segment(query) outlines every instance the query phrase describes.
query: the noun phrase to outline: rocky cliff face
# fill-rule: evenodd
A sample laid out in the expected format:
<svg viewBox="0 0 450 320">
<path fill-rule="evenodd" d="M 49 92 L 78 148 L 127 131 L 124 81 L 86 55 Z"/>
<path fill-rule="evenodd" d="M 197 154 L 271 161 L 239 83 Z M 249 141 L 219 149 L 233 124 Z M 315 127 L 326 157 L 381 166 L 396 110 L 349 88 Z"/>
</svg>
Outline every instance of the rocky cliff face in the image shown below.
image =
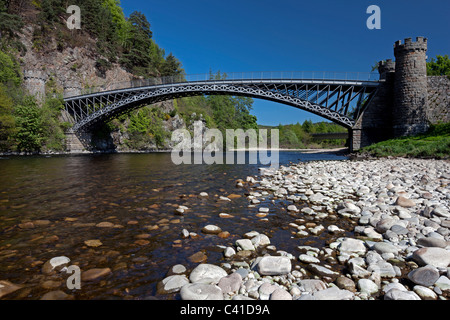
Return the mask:
<svg viewBox="0 0 450 320">
<path fill-rule="evenodd" d="M 107 71 L 101 71 L 96 67 L 97 60 L 104 58 L 96 52 L 95 40 L 83 34 L 83 45 L 72 47 L 61 47 L 55 39 L 47 43 L 40 50 L 36 50 L 33 41 L 34 26 L 30 24 L 25 27 L 19 38 L 27 49 L 25 55 L 17 57 L 21 64 L 24 76 L 24 84 L 27 91 L 38 99 L 42 103 L 46 94 L 46 89 L 50 84 L 66 96 L 81 94 L 84 88 L 100 87 L 104 90 L 110 90 L 116 88 L 123 82 L 129 82 L 137 77 L 124 69 L 117 63 L 113 63 Z M 114 150 L 121 152 L 133 151 L 126 146 L 125 141 L 130 138 L 126 131 L 114 130 L 107 138 L 92 138 L 93 149 L 105 151 Z M 177 116 L 169 119 L 164 119 L 163 126 L 167 132 L 185 127 L 183 119 Z M 165 101 L 155 105 L 168 115 L 174 108 L 172 101 Z M 174 146 L 169 137 L 163 147 L 155 144 L 149 144 L 145 149 L 150 150 L 169 149 Z M 129 122 L 125 121 L 124 125 L 126 128 Z"/>
</svg>

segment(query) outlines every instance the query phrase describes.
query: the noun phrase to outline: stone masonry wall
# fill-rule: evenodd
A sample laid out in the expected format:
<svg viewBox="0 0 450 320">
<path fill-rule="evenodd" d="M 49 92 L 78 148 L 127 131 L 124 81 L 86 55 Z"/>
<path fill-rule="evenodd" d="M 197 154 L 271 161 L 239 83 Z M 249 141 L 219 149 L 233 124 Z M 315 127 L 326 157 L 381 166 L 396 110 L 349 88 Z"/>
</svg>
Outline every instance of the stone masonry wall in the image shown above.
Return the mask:
<svg viewBox="0 0 450 320">
<path fill-rule="evenodd" d="M 427 117 L 431 124 L 435 124 L 439 122 L 450 122 L 450 81 L 449 77 L 445 76 L 431 76 L 427 78 L 428 84 L 428 102 Z"/>
</svg>

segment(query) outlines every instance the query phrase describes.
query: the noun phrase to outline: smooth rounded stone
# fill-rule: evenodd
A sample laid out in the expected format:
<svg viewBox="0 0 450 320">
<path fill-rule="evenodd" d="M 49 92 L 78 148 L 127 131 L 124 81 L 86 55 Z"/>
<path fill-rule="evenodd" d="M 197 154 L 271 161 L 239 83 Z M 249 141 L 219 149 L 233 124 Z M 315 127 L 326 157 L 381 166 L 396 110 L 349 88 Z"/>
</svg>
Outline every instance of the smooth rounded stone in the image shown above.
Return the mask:
<svg viewBox="0 0 450 320">
<path fill-rule="evenodd" d="M 245 233 L 243 237 L 247 239 L 251 239 L 257 236 L 258 234 L 259 236 L 259 232 L 255 231 L 252 231 Z"/>
<path fill-rule="evenodd" d="M 236 246 L 242 250 L 256 251 L 255 250 L 255 248 L 251 240 L 247 239 L 239 239 L 237 240 L 236 241 Z"/>
<path fill-rule="evenodd" d="M 406 198 L 402 196 L 399 196 L 396 201 L 395 204 L 405 208 L 410 208 L 416 206 L 416 204 L 414 200 Z"/>
<path fill-rule="evenodd" d="M 405 291 L 394 288 L 390 290 L 384 295 L 384 300 L 421 300 L 420 298 L 415 292 L 411 291 Z"/>
<path fill-rule="evenodd" d="M 346 231 L 342 229 L 341 229 L 335 225 L 329 225 L 327 228 L 327 230 L 331 233 L 338 233 Z"/>
<path fill-rule="evenodd" d="M 416 244 L 425 247 L 436 247 L 443 248 L 447 247 L 448 243 L 448 242 L 444 240 L 431 237 L 424 237 L 417 240 Z"/>
<path fill-rule="evenodd" d="M 279 288 L 277 285 L 272 284 L 268 282 L 266 282 L 260 285 L 258 289 L 259 296 L 258 296 L 260 300 L 269 300 L 272 293 Z"/>
<path fill-rule="evenodd" d="M 288 274 L 291 270 L 292 266 L 289 257 L 283 256 L 264 256 L 259 262 L 257 266 L 258 268 L 258 273 L 262 275 L 279 275 Z"/>
<path fill-rule="evenodd" d="M 290 293 L 292 297 L 300 296 L 302 293 L 300 289 L 296 286 L 292 286 L 289 292 Z"/>
<path fill-rule="evenodd" d="M 380 242 L 383 238 L 383 236 L 379 233 L 372 227 L 366 227 L 365 229 L 364 227 L 363 233 L 369 238 L 373 240 L 380 240 Z"/>
<path fill-rule="evenodd" d="M 269 213 L 270 209 L 269 211 L 269 208 L 265 207 L 261 207 L 257 210 L 261 213 Z"/>
<path fill-rule="evenodd" d="M 388 217 L 382 219 L 377 222 L 376 227 L 375 227 L 378 232 L 383 233 L 390 229 L 394 224 L 395 222 L 396 221 L 392 218 Z"/>
<path fill-rule="evenodd" d="M 225 248 L 224 252 L 224 256 L 227 258 L 229 258 L 235 255 L 236 253 L 236 252 L 233 247 L 229 247 Z"/>
<path fill-rule="evenodd" d="M 310 255 L 306 254 L 301 254 L 298 259 L 302 262 L 305 263 L 316 263 L 316 264 L 320 263 L 320 260 Z"/>
<path fill-rule="evenodd" d="M 370 221 L 371 215 L 370 216 L 368 215 L 365 215 L 361 216 L 358 222 L 359 225 L 363 226 L 368 225 Z"/>
<path fill-rule="evenodd" d="M 84 281 L 93 281 L 110 274 L 111 273 L 111 269 L 109 268 L 92 268 L 94 269 L 90 269 L 81 273 L 81 280 Z"/>
<path fill-rule="evenodd" d="M 201 197 L 208 197 L 208 193 L 204 192 L 202 192 L 198 195 Z"/>
<path fill-rule="evenodd" d="M 233 296 L 232 300 L 241 301 L 251 301 L 256 300 L 252 298 L 241 294 Z"/>
<path fill-rule="evenodd" d="M 396 289 L 407 292 L 408 290 L 405 286 L 398 282 L 393 282 L 389 283 L 384 286 L 383 285 L 382 292 L 384 293 L 388 292 L 390 290 L 395 288 Z"/>
<path fill-rule="evenodd" d="M 440 206 L 436 206 L 432 212 L 434 215 L 445 218 L 450 218 L 450 212 L 444 208 Z"/>
<path fill-rule="evenodd" d="M 344 252 L 350 254 L 354 253 L 360 255 L 362 255 L 366 253 L 367 249 L 364 243 L 364 241 L 357 239 L 350 238 L 346 238 L 339 244 L 338 248 L 340 252 Z"/>
<path fill-rule="evenodd" d="M 45 274 L 50 274 L 54 269 L 58 270 L 65 266 L 67 266 L 70 262 L 71 261 L 68 257 L 64 256 L 58 256 L 60 257 L 55 257 L 51 259 L 45 263 L 44 264 L 42 268 L 42 272 Z"/>
<path fill-rule="evenodd" d="M 94 239 L 92 240 L 88 240 L 84 241 L 85 244 L 90 247 L 98 247 L 104 244 L 99 240 L 98 239 Z"/>
<path fill-rule="evenodd" d="M 392 226 L 390 230 L 395 233 L 399 235 L 403 235 L 408 234 L 409 230 L 406 228 L 400 225 L 395 224 L 395 225 Z"/>
<path fill-rule="evenodd" d="M 220 227 L 213 225 L 205 225 L 207 226 L 203 227 L 201 231 L 206 234 L 218 234 L 222 232 L 222 229 Z"/>
<path fill-rule="evenodd" d="M 189 237 L 190 235 L 189 231 L 187 229 L 183 229 L 181 235 L 183 239 L 184 237 L 184 239 Z"/>
<path fill-rule="evenodd" d="M 353 280 L 345 276 L 339 276 L 335 281 L 336 286 L 341 289 L 343 289 L 353 292 L 357 291 L 356 290 L 356 286 Z"/>
<path fill-rule="evenodd" d="M 249 273 L 249 270 L 244 268 L 240 268 L 234 272 L 236 272 L 236 273 L 240 274 L 242 279 L 247 277 Z"/>
<path fill-rule="evenodd" d="M 157 292 L 161 294 L 165 294 L 177 292 L 184 286 L 189 283 L 189 279 L 184 275 L 173 275 L 163 279 L 163 280 L 158 283 L 157 288 Z"/>
<path fill-rule="evenodd" d="M 389 262 L 382 260 L 381 260 L 374 263 L 370 264 L 367 269 L 369 271 L 378 273 L 381 277 L 392 278 L 396 277 L 397 275 L 396 269 Z"/>
<path fill-rule="evenodd" d="M 427 265 L 431 265 L 437 267 L 445 267 L 449 266 L 450 262 L 450 251 L 442 248 L 434 247 L 424 247 L 414 251 L 412 255 L 412 259 L 417 263 L 422 266 Z"/>
<path fill-rule="evenodd" d="M 182 300 L 223 300 L 223 293 L 221 289 L 217 285 L 200 283 L 191 283 L 193 284 L 188 284 L 182 287 L 180 291 L 180 295 Z"/>
<path fill-rule="evenodd" d="M 54 291 L 48 292 L 42 296 L 40 300 L 69 300 L 73 298 L 73 297 L 60 290 L 58 290 Z"/>
<path fill-rule="evenodd" d="M 307 269 L 314 273 L 315 274 L 324 277 L 328 277 L 334 280 L 340 275 L 339 273 L 331 270 L 325 267 L 315 264 L 312 263 L 307 266 Z"/>
<path fill-rule="evenodd" d="M 377 252 L 380 254 L 387 253 L 392 253 L 396 255 L 398 254 L 399 250 L 400 249 L 396 246 L 390 243 L 386 242 L 378 242 L 374 244 L 372 248 Z"/>
<path fill-rule="evenodd" d="M 353 298 L 354 294 L 348 290 L 340 289 L 336 287 L 331 287 L 326 289 L 314 292 L 313 297 L 317 300 L 349 300 Z"/>
<path fill-rule="evenodd" d="M 277 288 L 270 296 L 270 300 L 292 300 L 292 296 L 289 292 L 284 289 L 280 288 Z"/>
<path fill-rule="evenodd" d="M 199 263 L 206 262 L 207 258 L 207 256 L 204 252 L 200 251 L 198 252 L 197 252 L 188 257 L 188 260 L 194 263 Z"/>
<path fill-rule="evenodd" d="M 357 283 L 357 286 L 360 292 L 363 293 L 367 293 L 369 296 L 374 294 L 378 292 L 379 290 L 379 288 L 377 284 L 371 280 L 369 279 L 359 279 Z"/>
<path fill-rule="evenodd" d="M 294 205 L 289 205 L 287 208 L 288 211 L 297 212 L 299 212 L 298 208 Z"/>
<path fill-rule="evenodd" d="M 450 279 L 447 277 L 443 275 L 434 283 L 435 287 L 437 287 L 441 289 L 441 291 L 450 291 Z"/>
<path fill-rule="evenodd" d="M 361 209 L 353 203 L 352 202 L 344 201 L 338 205 L 338 209 L 340 212 L 344 212 L 352 214 L 359 214 L 361 213 Z"/>
<path fill-rule="evenodd" d="M 189 277 L 189 280 L 193 283 L 201 281 L 208 281 L 211 283 L 217 284 L 220 280 L 222 278 L 227 276 L 227 272 L 225 270 L 218 266 L 210 264 L 200 264 L 195 268 L 192 271 Z"/>
<path fill-rule="evenodd" d="M 96 223 L 96 227 L 105 228 L 113 228 L 115 225 L 113 223 L 105 221 L 106 222 L 101 222 L 97 224 Z"/>
<path fill-rule="evenodd" d="M 235 272 L 233 273 L 220 279 L 218 286 L 222 291 L 224 293 L 229 293 L 233 292 L 238 291 L 242 283 L 242 277 L 240 273 Z"/>
<path fill-rule="evenodd" d="M 327 285 L 322 280 L 316 279 L 304 279 L 299 281 L 299 285 L 304 289 L 304 291 L 311 293 L 318 291 L 327 289 Z"/>
<path fill-rule="evenodd" d="M 317 235 L 323 232 L 326 229 L 321 225 L 319 225 L 315 227 L 311 229 L 310 228 L 310 233 L 314 235 Z"/>
<path fill-rule="evenodd" d="M 24 287 L 21 285 L 17 285 L 5 280 L 0 280 L 0 298 L 1 298 L 5 296 L 22 288 Z"/>
<path fill-rule="evenodd" d="M 418 268 L 413 270 L 408 274 L 408 278 L 413 282 L 416 284 L 424 286 L 432 286 L 439 278 L 439 271 L 434 267 L 430 265 L 426 265 L 428 266 L 420 267 Z"/>
<path fill-rule="evenodd" d="M 269 237 L 263 234 L 258 234 L 258 235 L 250 239 L 255 248 L 262 247 L 269 245 L 270 245 L 270 241 Z"/>
<path fill-rule="evenodd" d="M 438 297 L 436 293 L 432 290 L 426 287 L 420 285 L 416 285 L 415 287 L 414 285 L 413 291 L 423 300 L 437 300 Z"/>
<path fill-rule="evenodd" d="M 185 266 L 181 264 L 177 264 L 173 266 L 168 270 L 167 276 L 176 275 L 180 275 L 186 273 L 187 270 Z"/>
</svg>

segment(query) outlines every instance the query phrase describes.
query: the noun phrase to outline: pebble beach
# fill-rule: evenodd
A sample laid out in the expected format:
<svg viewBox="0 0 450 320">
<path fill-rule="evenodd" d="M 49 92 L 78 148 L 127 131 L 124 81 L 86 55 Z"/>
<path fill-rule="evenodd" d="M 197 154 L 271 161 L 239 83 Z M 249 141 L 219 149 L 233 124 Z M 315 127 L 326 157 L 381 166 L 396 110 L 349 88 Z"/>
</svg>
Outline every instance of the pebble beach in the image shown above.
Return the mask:
<svg viewBox="0 0 450 320">
<path fill-rule="evenodd" d="M 294 164 L 274 170 L 260 168 L 260 175 L 244 177 L 237 184 L 249 190 L 246 194 L 250 207 L 256 207 L 263 218 L 270 209 L 261 205 L 262 200 L 285 201 L 286 209 L 282 214 L 291 215 L 295 220 L 285 227 L 293 234 L 289 241 L 295 242 L 312 235 L 326 235 L 328 239 L 323 246 L 299 245 L 293 253 L 279 250 L 273 245 L 266 234 L 249 229 L 233 246 L 222 246 L 224 261 L 219 264 L 200 263 L 192 270 L 187 270 L 182 264 L 174 265 L 157 286 L 160 294 L 173 294 L 183 300 L 447 300 L 450 295 L 450 161 L 443 161 L 399 158 L 355 161 L 320 161 Z M 202 233 L 217 234 L 221 232 L 220 226 L 208 225 L 202 229 Z M 189 230 L 183 230 L 184 237 L 190 237 Z M 344 228 L 339 226 L 343 220 L 347 221 Z"/>
</svg>

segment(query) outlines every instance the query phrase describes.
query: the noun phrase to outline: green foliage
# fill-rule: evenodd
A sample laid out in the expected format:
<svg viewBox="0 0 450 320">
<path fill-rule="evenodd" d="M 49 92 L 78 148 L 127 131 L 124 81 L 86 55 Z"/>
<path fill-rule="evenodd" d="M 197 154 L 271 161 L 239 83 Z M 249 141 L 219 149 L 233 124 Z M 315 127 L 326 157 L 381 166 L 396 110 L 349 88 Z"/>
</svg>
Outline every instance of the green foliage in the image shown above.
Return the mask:
<svg viewBox="0 0 450 320">
<path fill-rule="evenodd" d="M 129 118 L 130 122 L 128 129 L 131 138 L 128 143 L 129 147 L 136 149 L 144 149 L 148 147 L 148 145 L 153 143 L 160 147 L 164 147 L 166 138 L 170 136 L 164 129 L 163 124 L 164 114 L 157 108 L 150 109 L 149 107 L 145 107 L 133 112 L 132 112 Z"/>
<path fill-rule="evenodd" d="M 16 107 L 14 113 L 17 126 L 17 131 L 15 137 L 17 141 L 17 150 L 27 152 L 40 151 L 42 146 L 42 128 L 41 126 L 42 122 L 40 118 L 40 110 L 34 98 L 32 97 L 26 97 L 22 103 Z"/>
<path fill-rule="evenodd" d="M 184 73 L 184 71 L 181 67 L 181 62 L 175 57 L 174 57 L 172 53 L 170 53 L 160 67 L 160 70 L 161 76 L 165 77 L 172 76 L 176 76 L 180 75 Z"/>
<path fill-rule="evenodd" d="M 448 55 L 442 56 L 437 54 L 436 59 L 432 58 L 428 63 L 427 61 L 427 74 L 430 76 L 441 76 L 446 75 L 450 77 L 450 59 Z"/>
<path fill-rule="evenodd" d="M 16 49 L 22 52 L 26 50 L 24 46 L 21 42 L 16 40 L 18 33 L 20 33 L 24 25 L 23 20 L 17 15 L 8 13 L 8 6 L 10 2 L 5 0 L 0 0 L 0 49 L 5 50 L 9 47 Z"/>
<path fill-rule="evenodd" d="M 345 145 L 345 140 L 340 139 L 334 140 L 324 140 L 315 142 L 312 135 L 314 134 L 327 133 L 333 133 L 346 132 L 346 129 L 336 124 L 327 122 L 322 122 L 314 123 L 310 120 L 305 120 L 302 125 L 299 123 L 287 125 L 280 125 L 275 128 L 279 130 L 279 143 L 281 148 L 299 149 L 312 148 L 337 147 L 341 147 Z M 259 126 L 261 128 L 270 129 L 270 127 Z"/>
<path fill-rule="evenodd" d="M 9 84 L 16 86 L 20 85 L 22 81 L 20 67 L 16 60 L 10 55 L 0 50 L 0 83 Z"/>
<path fill-rule="evenodd" d="M 152 33 L 150 29 L 150 24 L 144 14 L 135 11 L 130 16 L 128 20 L 129 26 L 129 31 L 124 43 L 124 51 L 120 61 L 122 65 L 135 75 L 142 76 L 149 76 L 151 71 L 152 64 L 150 58 L 152 55 L 151 49 L 153 45 L 152 39 Z"/>
<path fill-rule="evenodd" d="M 380 157 L 395 156 L 402 157 L 423 158 L 450 159 L 450 123 L 445 123 L 431 126 L 427 133 L 415 136 L 393 139 L 381 142 L 364 148 L 359 151 L 359 153 L 366 154 L 373 156 Z"/>
<path fill-rule="evenodd" d="M 130 31 L 130 25 L 127 21 L 123 12 L 123 10 L 120 5 L 120 0 L 103 0 L 103 4 L 109 11 L 113 21 L 115 25 L 116 33 L 121 45 L 122 45 L 126 42 L 128 35 Z"/>
<path fill-rule="evenodd" d="M 7 151 L 11 150 L 14 144 L 12 140 L 15 133 L 15 119 L 13 115 L 13 101 L 7 92 L 6 87 L 2 84 L 0 84 L 0 151 Z"/>
</svg>

